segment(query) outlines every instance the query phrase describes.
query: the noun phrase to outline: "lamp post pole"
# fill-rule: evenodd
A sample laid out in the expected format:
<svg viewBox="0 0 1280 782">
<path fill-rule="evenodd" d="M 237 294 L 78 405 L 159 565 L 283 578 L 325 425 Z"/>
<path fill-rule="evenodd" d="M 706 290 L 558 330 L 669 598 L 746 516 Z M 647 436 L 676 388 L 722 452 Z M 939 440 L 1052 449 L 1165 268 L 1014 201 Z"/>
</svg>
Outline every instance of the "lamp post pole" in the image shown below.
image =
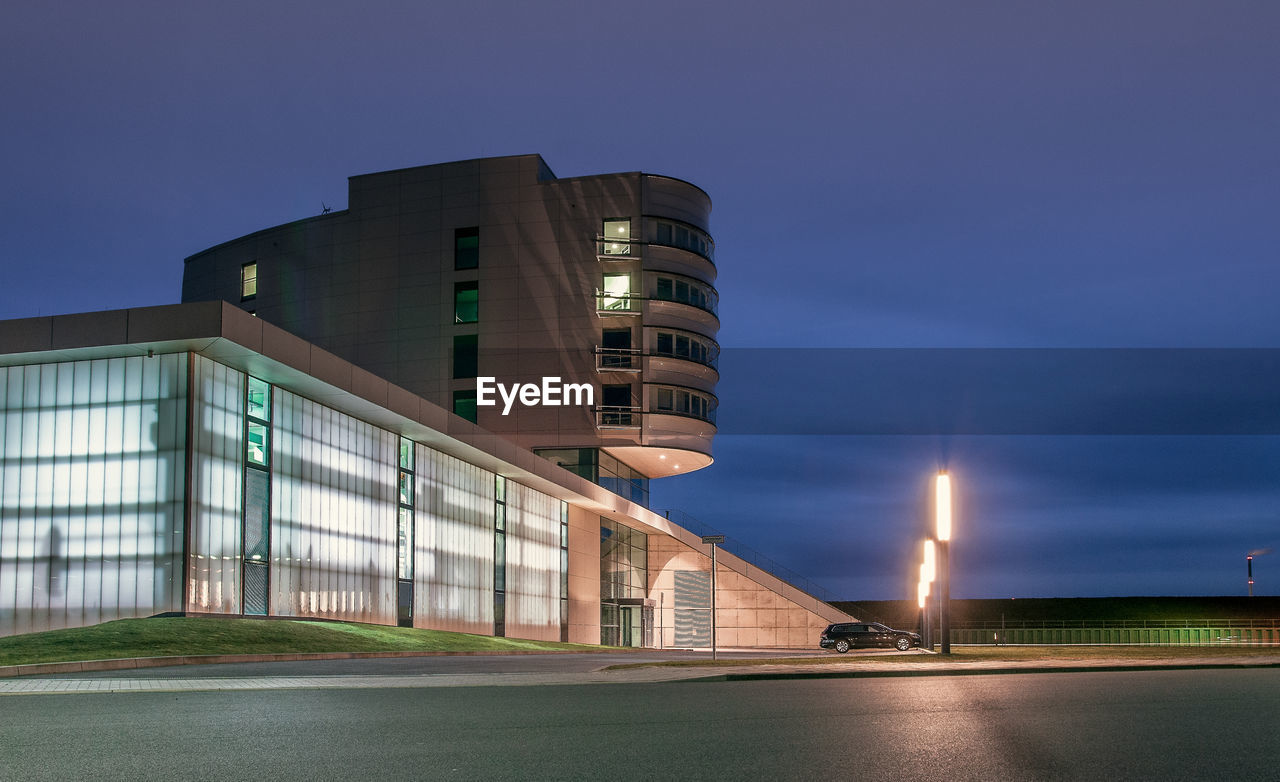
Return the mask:
<svg viewBox="0 0 1280 782">
<path fill-rule="evenodd" d="M 952 511 L 951 485 L 949 476 L 945 471 L 939 473 L 936 480 L 936 536 L 937 540 L 940 588 L 939 594 L 941 649 L 942 654 L 947 655 L 951 654 L 950 643 L 950 583 L 949 544 L 951 536 Z"/>
<path fill-rule="evenodd" d="M 937 579 L 937 558 L 935 541 L 931 538 L 926 538 L 923 547 L 923 559 L 920 579 L 923 585 L 922 607 L 925 625 L 922 642 L 932 652 L 933 637 L 931 612 L 929 608 L 930 598 L 933 591 L 932 585 Z"/>
</svg>

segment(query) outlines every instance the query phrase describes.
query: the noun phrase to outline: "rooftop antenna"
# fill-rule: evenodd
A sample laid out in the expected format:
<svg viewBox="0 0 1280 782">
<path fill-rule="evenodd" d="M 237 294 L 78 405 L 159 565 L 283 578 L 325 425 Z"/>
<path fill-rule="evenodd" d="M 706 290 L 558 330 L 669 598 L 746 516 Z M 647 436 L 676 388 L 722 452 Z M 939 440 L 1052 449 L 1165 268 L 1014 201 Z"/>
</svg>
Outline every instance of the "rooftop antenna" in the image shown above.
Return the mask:
<svg viewBox="0 0 1280 782">
<path fill-rule="evenodd" d="M 329 207 L 322 201 L 322 214 L 327 214 L 331 212 L 331 208 Z"/>
</svg>

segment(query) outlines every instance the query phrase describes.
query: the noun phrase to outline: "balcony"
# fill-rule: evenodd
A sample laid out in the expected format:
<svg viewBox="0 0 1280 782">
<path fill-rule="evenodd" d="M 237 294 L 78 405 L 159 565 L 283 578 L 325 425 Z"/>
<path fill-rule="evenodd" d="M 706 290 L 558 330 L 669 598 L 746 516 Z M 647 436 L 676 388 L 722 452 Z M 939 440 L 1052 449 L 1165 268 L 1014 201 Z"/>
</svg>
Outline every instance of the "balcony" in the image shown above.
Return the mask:
<svg viewBox="0 0 1280 782">
<path fill-rule="evenodd" d="M 622 292 L 610 292 L 596 289 L 597 303 L 597 313 L 602 316 L 616 316 L 637 315 L 641 313 L 643 297 L 634 294 Z"/>
<path fill-rule="evenodd" d="M 602 261 L 629 261 L 641 258 L 641 251 L 642 243 L 637 240 L 613 238 L 602 236 L 596 236 L 597 258 Z"/>
<path fill-rule="evenodd" d="M 641 425 L 642 413 L 642 408 L 638 406 L 601 406 L 594 408 L 596 417 L 596 425 L 598 429 L 610 429 L 614 430 L 631 429 L 639 429 Z"/>
<path fill-rule="evenodd" d="M 639 372 L 642 368 L 641 364 L 643 353 L 640 349 L 595 347 L 596 369 L 603 372 Z"/>
</svg>

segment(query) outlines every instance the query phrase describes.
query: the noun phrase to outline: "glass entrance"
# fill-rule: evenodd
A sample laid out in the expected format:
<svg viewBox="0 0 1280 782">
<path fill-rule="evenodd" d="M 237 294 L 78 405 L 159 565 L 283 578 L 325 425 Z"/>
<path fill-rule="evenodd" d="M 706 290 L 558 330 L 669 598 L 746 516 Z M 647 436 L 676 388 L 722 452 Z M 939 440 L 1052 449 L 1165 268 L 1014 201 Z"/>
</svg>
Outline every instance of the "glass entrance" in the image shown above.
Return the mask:
<svg viewBox="0 0 1280 782">
<path fill-rule="evenodd" d="M 637 605 L 619 606 L 619 619 L 620 645 L 626 647 L 638 647 L 643 645 L 642 612 L 642 607 Z"/>
</svg>

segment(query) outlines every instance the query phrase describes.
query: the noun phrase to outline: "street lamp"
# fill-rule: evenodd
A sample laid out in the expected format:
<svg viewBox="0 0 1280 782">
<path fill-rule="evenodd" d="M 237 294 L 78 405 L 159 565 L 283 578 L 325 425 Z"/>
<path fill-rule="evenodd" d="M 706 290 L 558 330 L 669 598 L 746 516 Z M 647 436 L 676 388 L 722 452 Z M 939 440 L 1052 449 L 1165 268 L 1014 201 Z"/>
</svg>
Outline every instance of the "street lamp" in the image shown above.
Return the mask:
<svg viewBox="0 0 1280 782">
<path fill-rule="evenodd" d="M 949 475 L 943 470 L 937 475 L 935 498 L 936 526 L 935 534 L 937 539 L 940 583 L 939 597 L 940 613 L 941 654 L 950 654 L 950 592 L 949 547 L 952 531 L 952 507 L 951 484 Z"/>
</svg>

